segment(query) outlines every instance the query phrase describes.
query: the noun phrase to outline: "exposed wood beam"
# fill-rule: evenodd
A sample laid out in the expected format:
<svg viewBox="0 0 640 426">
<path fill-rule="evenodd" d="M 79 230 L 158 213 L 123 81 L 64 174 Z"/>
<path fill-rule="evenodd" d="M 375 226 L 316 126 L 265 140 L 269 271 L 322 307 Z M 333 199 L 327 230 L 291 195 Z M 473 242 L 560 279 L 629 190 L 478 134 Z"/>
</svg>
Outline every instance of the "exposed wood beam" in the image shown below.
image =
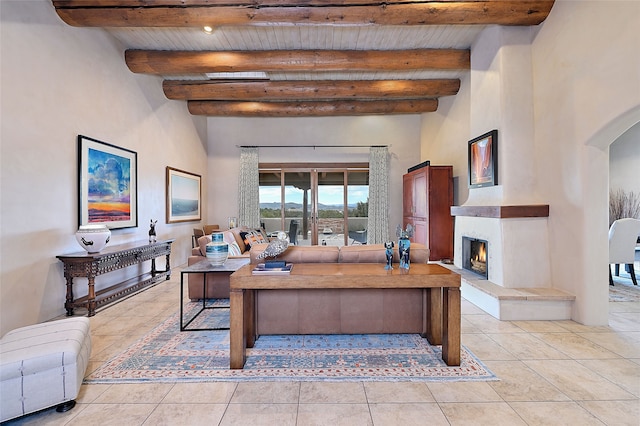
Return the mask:
<svg viewBox="0 0 640 426">
<path fill-rule="evenodd" d="M 314 0 L 308 1 L 276 0 L 264 2 L 257 1 L 193 0 L 144 0 L 140 1 L 124 0 L 53 0 L 53 4 L 62 20 L 71 26 L 102 27 L 179 27 L 237 25 L 258 25 L 278 23 L 295 24 L 376 25 L 492 25 L 537 25 L 546 19 L 555 0 L 479 0 L 409 1 L 405 0 L 389 1 L 330 1 Z"/>
<path fill-rule="evenodd" d="M 173 51 L 127 50 L 124 55 L 127 65 L 132 72 L 165 75 L 215 72 L 282 71 L 376 71 L 399 70 L 470 70 L 470 51 L 458 49 L 412 49 L 391 51 L 369 51 L 351 50 L 345 51 L 323 50 L 244 51 Z"/>
<path fill-rule="evenodd" d="M 319 100 L 342 99 L 421 99 L 454 95 L 458 92 L 460 85 L 460 79 L 441 79 L 439 80 L 384 80 L 336 81 L 332 80 L 314 81 L 227 81 L 191 81 L 165 80 L 162 85 L 167 98 L 177 100 L 256 100 Z"/>
<path fill-rule="evenodd" d="M 219 116 L 262 117 L 292 117 L 315 116 L 345 116 L 391 114 L 416 114 L 436 111 L 438 104 L 437 99 L 425 99 L 427 100 L 351 101 L 327 102 L 314 101 L 298 102 L 252 102 L 206 101 L 188 101 L 189 112 L 194 115 Z"/>
</svg>

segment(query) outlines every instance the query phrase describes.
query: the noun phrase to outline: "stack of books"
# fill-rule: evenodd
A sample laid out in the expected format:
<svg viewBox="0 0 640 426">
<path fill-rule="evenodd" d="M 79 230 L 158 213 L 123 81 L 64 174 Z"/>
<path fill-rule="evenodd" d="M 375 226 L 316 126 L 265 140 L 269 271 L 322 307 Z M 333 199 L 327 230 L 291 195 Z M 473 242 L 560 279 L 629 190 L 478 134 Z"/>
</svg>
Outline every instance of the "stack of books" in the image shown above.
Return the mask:
<svg viewBox="0 0 640 426">
<path fill-rule="evenodd" d="M 266 261 L 268 262 L 257 264 L 252 271 L 252 275 L 289 275 L 292 269 L 293 264 L 282 261 Z"/>
</svg>

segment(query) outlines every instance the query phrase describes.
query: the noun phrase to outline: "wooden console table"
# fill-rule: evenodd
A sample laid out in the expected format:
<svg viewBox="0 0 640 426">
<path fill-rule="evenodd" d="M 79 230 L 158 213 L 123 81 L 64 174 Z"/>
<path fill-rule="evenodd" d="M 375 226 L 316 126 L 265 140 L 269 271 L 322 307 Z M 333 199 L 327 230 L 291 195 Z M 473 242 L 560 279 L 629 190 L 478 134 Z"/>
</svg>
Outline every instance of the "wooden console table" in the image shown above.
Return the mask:
<svg viewBox="0 0 640 426">
<path fill-rule="evenodd" d="M 442 345 L 442 358 L 447 365 L 460 365 L 460 336 L 461 320 L 460 275 L 439 265 L 431 264 L 411 264 L 409 271 L 397 267 L 390 271 L 385 270 L 383 264 L 350 263 L 302 263 L 294 265 L 290 275 L 252 275 L 253 264 L 242 267 L 230 276 L 230 369 L 243 369 L 246 358 L 246 348 L 254 346 L 257 335 L 255 308 L 256 292 L 263 290 L 330 289 L 358 289 L 411 288 L 424 289 L 423 330 L 422 336 L 427 338 L 432 345 Z"/>
<path fill-rule="evenodd" d="M 171 271 L 170 264 L 171 243 L 175 240 L 171 239 L 152 243 L 142 241 L 107 247 L 98 253 L 79 252 L 65 255 L 56 256 L 64 265 L 64 274 L 66 281 L 66 295 L 65 308 L 68 316 L 72 316 L 75 307 L 87 307 L 89 316 L 94 316 L 97 308 L 156 283 L 164 279 L 169 280 Z M 104 274 L 133 265 L 151 260 L 151 271 L 95 292 L 95 277 Z M 73 289 L 73 281 L 74 277 L 83 277 L 88 279 L 88 295 L 74 300 Z M 155 259 L 161 256 L 166 256 L 166 265 L 165 270 L 156 270 Z"/>
</svg>

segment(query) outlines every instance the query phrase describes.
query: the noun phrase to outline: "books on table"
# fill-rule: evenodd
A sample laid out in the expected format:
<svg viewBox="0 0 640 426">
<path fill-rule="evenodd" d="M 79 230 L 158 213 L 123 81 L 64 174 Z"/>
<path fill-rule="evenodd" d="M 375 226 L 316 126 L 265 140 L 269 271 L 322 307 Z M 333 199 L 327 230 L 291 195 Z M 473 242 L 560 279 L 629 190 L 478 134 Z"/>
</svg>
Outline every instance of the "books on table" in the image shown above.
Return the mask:
<svg viewBox="0 0 640 426">
<path fill-rule="evenodd" d="M 283 275 L 290 274 L 293 264 L 289 263 L 283 264 L 269 264 L 261 263 L 256 265 L 252 271 L 252 275 Z"/>
</svg>

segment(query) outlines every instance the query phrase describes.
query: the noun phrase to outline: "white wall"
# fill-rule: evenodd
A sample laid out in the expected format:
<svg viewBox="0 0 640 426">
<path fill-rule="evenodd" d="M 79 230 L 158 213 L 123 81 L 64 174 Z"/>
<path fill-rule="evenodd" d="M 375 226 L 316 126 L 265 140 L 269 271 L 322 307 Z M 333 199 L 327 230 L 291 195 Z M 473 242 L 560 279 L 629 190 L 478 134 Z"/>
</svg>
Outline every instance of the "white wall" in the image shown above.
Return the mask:
<svg viewBox="0 0 640 426">
<path fill-rule="evenodd" d="M 81 250 L 74 237 L 78 212 L 76 136 L 81 134 L 136 151 L 138 155 L 138 227 L 114 231 L 110 245 L 146 239 L 150 218 L 158 219 L 158 238 L 175 238 L 171 262 L 174 266 L 184 263 L 190 251 L 192 223 L 165 225 L 165 167 L 171 166 L 203 175 L 206 189 L 207 162 L 206 153 L 206 119 L 189 115 L 184 103 L 167 100 L 163 95 L 160 78 L 132 74 L 125 65 L 122 46 L 102 30 L 69 27 L 58 18 L 50 1 L 1 1 L 1 98 L 0 301 L 0 335 L 15 327 L 48 320 L 64 313 L 65 287 L 62 265 L 54 256 Z M 86 285 L 76 285 L 76 295 L 81 296 L 87 293 Z"/>
<path fill-rule="evenodd" d="M 640 114 L 627 115 L 629 111 L 636 111 L 640 103 L 640 15 L 640 3 L 623 1 L 571 1 L 561 0 L 556 2 L 549 17 L 542 25 L 532 45 L 535 97 L 535 141 L 538 157 L 547 160 L 538 164 L 539 188 L 551 208 L 549 220 L 553 285 L 577 295 L 573 318 L 584 324 L 606 324 L 608 320 L 607 232 L 608 224 L 608 146 L 634 123 L 640 120 Z M 625 126 L 617 126 L 619 117 L 630 118 Z"/>
<path fill-rule="evenodd" d="M 611 145 L 609 150 L 610 180 L 609 185 L 612 190 L 622 189 L 626 191 L 632 191 L 640 197 L 640 123 L 638 123 L 623 134 Z"/>
<path fill-rule="evenodd" d="M 469 194 L 468 183 L 467 141 L 471 139 L 470 134 L 470 75 L 461 79 L 461 84 L 458 94 L 454 96 L 440 98 L 437 112 L 422 114 L 421 131 L 421 161 L 431 160 L 433 164 L 452 165 L 454 180 L 454 205 L 462 205 L 467 199 Z"/>
<path fill-rule="evenodd" d="M 640 18 L 640 2 L 614 1 L 584 1 L 556 0 L 550 16 L 533 31 L 531 50 L 533 112 L 533 134 L 531 155 L 537 160 L 530 172 L 538 178 L 534 183 L 535 198 L 550 204 L 549 235 L 552 286 L 569 292 L 577 296 L 572 317 L 581 323 L 602 325 L 608 322 L 607 234 L 608 220 L 608 146 L 640 119 Z M 466 102 L 475 105 L 486 102 L 471 95 L 468 100 L 463 97 L 453 99 L 446 113 L 423 114 L 422 133 L 423 158 L 440 162 L 454 158 L 467 158 L 466 143 L 473 135 L 463 133 L 470 128 L 471 117 Z M 467 178 L 466 163 L 459 161 L 457 170 L 459 194 L 463 193 Z M 521 144 L 521 140 L 513 137 L 508 143 Z M 438 147 L 441 143 L 449 143 L 447 148 Z M 464 196 L 458 196 L 461 205 L 465 200 Z M 509 97 L 511 93 L 506 92 L 499 95 Z M 438 143 L 431 143 L 432 134 Z"/>
<path fill-rule="evenodd" d="M 390 215 L 390 237 L 395 238 L 395 228 L 402 220 L 402 176 L 409 167 L 420 163 L 420 115 L 398 115 L 392 116 L 281 118 L 208 118 L 209 144 L 209 222 L 226 225 L 228 216 L 238 216 L 237 193 L 240 149 L 236 145 L 268 146 L 279 145 L 310 145 L 320 147 L 324 145 L 390 145 L 391 162 L 390 167 L 391 208 Z M 290 163 L 295 162 L 368 162 L 369 148 L 285 148 L 259 148 L 260 162 Z"/>
</svg>

